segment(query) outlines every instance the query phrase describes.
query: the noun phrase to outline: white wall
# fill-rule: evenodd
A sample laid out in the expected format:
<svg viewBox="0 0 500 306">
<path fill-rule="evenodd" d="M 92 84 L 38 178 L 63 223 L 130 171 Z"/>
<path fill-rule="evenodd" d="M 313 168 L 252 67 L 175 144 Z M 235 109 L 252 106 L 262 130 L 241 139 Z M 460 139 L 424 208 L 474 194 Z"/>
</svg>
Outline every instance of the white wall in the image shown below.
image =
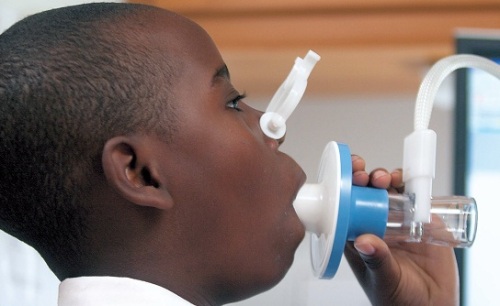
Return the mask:
<svg viewBox="0 0 500 306">
<path fill-rule="evenodd" d="M 37 252 L 25 244 L 1 231 L 0 232 L 0 306 L 44 306 L 57 305 L 57 290 L 59 282 L 52 272 L 48 268 Z"/>
</svg>

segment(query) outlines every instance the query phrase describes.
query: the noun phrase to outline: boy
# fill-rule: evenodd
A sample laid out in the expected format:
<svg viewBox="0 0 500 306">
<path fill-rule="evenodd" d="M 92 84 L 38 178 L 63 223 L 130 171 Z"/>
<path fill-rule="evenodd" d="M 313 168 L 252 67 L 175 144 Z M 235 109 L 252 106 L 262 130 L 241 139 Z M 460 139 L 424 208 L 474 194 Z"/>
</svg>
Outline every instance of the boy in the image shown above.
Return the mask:
<svg viewBox="0 0 500 306">
<path fill-rule="evenodd" d="M 178 304 L 215 305 L 240 300 L 271 288 L 281 280 L 292 263 L 295 250 L 303 238 L 304 229 L 291 205 L 305 178 L 303 171 L 292 159 L 278 150 L 283 140 L 276 141 L 263 135 L 258 124 L 261 113 L 244 104 L 243 97 L 231 84 L 228 70 L 212 40 L 198 25 L 174 13 L 147 6 L 127 4 L 90 4 L 54 10 L 35 15 L 20 22 L 0 36 L 0 128 L 1 143 L 0 228 L 33 246 L 62 282 L 59 297 L 59 305 L 137 305 Z M 380 305 L 399 304 L 455 304 L 457 295 L 456 269 L 452 249 L 424 246 L 404 246 L 390 251 L 380 239 L 366 234 L 346 249 L 346 256 L 372 302 Z M 400 174 L 377 170 L 369 182 L 378 187 L 400 186 Z M 353 156 L 354 182 L 365 186 L 369 179 L 362 159 Z"/>
</svg>

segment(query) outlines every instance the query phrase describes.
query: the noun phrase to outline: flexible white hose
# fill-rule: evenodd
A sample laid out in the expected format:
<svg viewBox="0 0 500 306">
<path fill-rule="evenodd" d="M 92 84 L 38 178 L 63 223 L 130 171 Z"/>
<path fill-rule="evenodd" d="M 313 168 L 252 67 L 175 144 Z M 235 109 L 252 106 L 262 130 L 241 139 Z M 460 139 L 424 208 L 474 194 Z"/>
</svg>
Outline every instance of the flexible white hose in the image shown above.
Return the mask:
<svg viewBox="0 0 500 306">
<path fill-rule="evenodd" d="M 434 100 L 438 90 L 441 84 L 447 76 L 456 70 L 462 68 L 475 68 L 483 70 L 495 76 L 500 79 L 500 66 L 488 59 L 476 55 L 462 54 L 445 57 L 435 63 L 426 75 L 420 86 L 420 87 L 417 97 L 415 108 L 414 127 L 415 131 L 428 129 L 430 119 Z"/>
</svg>

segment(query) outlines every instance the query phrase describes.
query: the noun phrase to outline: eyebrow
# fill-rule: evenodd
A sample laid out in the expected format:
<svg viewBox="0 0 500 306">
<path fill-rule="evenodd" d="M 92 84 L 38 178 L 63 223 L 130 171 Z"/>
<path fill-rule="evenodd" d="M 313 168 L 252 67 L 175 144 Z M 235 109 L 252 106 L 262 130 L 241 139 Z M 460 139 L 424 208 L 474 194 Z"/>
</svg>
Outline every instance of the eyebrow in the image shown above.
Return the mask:
<svg viewBox="0 0 500 306">
<path fill-rule="evenodd" d="M 230 80 L 230 76 L 229 71 L 226 65 L 224 63 L 224 65 L 217 69 L 212 79 L 212 85 L 214 85 L 218 79 L 222 78 L 225 79 Z"/>
</svg>

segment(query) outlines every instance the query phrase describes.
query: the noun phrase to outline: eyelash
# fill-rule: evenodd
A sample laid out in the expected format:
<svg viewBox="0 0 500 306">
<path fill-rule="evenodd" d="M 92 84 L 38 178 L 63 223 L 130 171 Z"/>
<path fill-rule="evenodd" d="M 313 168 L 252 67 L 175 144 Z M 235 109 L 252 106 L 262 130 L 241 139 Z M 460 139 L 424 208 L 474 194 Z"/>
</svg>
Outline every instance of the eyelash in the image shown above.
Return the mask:
<svg viewBox="0 0 500 306">
<path fill-rule="evenodd" d="M 238 111 L 242 111 L 242 109 L 238 107 L 239 102 L 245 98 L 247 96 L 244 94 L 240 94 L 226 104 L 227 107 L 230 108 L 234 109 Z"/>
</svg>

